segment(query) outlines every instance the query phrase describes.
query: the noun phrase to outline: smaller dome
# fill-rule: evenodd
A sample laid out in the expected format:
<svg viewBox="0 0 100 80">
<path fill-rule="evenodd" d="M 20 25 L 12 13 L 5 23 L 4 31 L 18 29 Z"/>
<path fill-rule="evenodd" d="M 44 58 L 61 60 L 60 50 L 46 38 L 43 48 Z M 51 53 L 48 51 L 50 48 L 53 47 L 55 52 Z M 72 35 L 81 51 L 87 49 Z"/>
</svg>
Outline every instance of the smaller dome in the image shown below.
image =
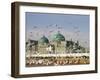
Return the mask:
<svg viewBox="0 0 100 80">
<path fill-rule="evenodd" d="M 45 43 L 49 43 L 48 37 L 47 39 L 45 36 L 44 36 L 40 38 L 39 42 L 43 44 Z"/>
</svg>

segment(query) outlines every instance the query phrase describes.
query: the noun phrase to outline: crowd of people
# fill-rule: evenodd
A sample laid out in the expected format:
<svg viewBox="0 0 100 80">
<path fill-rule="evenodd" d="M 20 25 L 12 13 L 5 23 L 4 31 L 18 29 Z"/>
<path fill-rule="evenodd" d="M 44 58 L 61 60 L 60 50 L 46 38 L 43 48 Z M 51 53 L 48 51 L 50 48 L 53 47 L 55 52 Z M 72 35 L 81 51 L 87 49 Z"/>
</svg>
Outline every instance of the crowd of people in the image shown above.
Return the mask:
<svg viewBox="0 0 100 80">
<path fill-rule="evenodd" d="M 89 56 L 73 56 L 67 57 L 69 56 L 63 57 L 59 57 L 61 56 L 57 57 L 51 56 L 53 57 L 26 57 L 26 67 L 30 67 L 41 66 L 54 66 L 65 65 L 69 65 L 82 64 L 89 64 L 90 63 L 89 60 Z"/>
</svg>

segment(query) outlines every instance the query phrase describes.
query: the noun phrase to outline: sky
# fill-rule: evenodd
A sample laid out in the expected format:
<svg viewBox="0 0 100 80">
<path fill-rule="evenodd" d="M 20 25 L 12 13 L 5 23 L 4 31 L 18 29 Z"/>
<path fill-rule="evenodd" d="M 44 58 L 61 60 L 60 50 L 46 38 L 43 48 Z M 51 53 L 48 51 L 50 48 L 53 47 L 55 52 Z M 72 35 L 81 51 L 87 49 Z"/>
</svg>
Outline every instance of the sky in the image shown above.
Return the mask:
<svg viewBox="0 0 100 80">
<path fill-rule="evenodd" d="M 89 25 L 90 27 L 89 22 L 90 21 L 89 18 L 91 16 L 87 15 L 71 14 L 61 14 L 55 13 L 57 14 L 51 13 L 39 13 L 27 12 L 25 13 L 26 19 L 25 18 L 26 22 L 26 39 L 31 38 L 35 40 L 39 40 L 43 35 L 47 37 L 50 41 L 51 40 L 51 36 L 58 32 L 58 31 L 65 36 L 65 39 L 68 40 L 73 39 L 71 40 L 78 41 L 76 40 L 80 41 L 81 44 L 85 46 L 89 45 Z"/>
</svg>

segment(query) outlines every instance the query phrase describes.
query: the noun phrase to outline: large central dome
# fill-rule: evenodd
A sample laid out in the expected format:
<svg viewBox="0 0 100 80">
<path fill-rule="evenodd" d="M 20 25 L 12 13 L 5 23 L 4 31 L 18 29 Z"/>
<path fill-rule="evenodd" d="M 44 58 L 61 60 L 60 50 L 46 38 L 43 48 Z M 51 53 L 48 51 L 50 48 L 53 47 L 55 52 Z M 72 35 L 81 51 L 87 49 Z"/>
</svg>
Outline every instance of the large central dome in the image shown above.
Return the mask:
<svg viewBox="0 0 100 80">
<path fill-rule="evenodd" d="M 59 32 L 58 32 L 52 36 L 52 40 L 55 41 L 65 41 L 65 37 Z"/>
</svg>

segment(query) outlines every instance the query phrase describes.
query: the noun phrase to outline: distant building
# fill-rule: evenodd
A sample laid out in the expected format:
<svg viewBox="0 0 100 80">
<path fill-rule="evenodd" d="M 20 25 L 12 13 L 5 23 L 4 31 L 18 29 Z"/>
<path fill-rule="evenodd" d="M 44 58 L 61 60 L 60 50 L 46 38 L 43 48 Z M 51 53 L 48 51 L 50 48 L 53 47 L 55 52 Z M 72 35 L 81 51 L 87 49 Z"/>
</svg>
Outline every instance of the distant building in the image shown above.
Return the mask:
<svg viewBox="0 0 100 80">
<path fill-rule="evenodd" d="M 38 41 L 34 40 L 28 40 L 26 43 L 26 51 L 29 50 L 33 52 L 31 53 L 36 53 L 37 52 L 41 54 L 54 53 L 58 53 L 56 54 L 61 53 L 86 53 L 86 49 L 79 44 L 79 41 L 75 42 L 76 41 L 72 41 L 72 39 L 68 41 L 69 40 L 65 40 L 65 37 L 59 32 L 55 33 L 57 34 L 53 34 L 51 38 L 52 38 L 50 42 L 49 39 L 45 36 L 43 35 Z"/>
<path fill-rule="evenodd" d="M 38 41 L 32 40 L 29 39 L 26 43 L 26 51 L 29 50 L 34 52 L 34 54 L 37 50 L 38 52 Z"/>
<path fill-rule="evenodd" d="M 48 46 L 49 42 L 48 38 L 43 35 L 38 41 L 38 52 L 44 54 L 48 53 L 47 52 L 46 49 Z"/>
</svg>

